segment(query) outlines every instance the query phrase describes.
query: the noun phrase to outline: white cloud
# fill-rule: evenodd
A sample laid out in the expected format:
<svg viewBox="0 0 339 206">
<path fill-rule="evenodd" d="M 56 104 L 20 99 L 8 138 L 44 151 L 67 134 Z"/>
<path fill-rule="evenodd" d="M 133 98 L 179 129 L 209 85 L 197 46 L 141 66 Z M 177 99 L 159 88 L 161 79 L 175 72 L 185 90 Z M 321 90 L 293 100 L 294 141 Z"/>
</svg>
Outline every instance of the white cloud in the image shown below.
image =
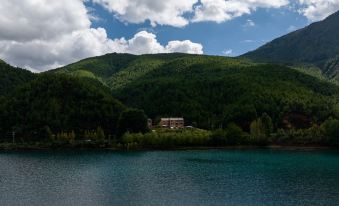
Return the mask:
<svg viewBox="0 0 339 206">
<path fill-rule="evenodd" d="M 177 27 L 181 27 L 186 26 L 189 22 L 184 16 L 184 14 L 189 13 L 193 11 L 193 5 L 199 1 L 197 0 L 165 0 L 167 1 L 159 0 L 91 0 L 105 7 L 109 11 L 114 13 L 116 17 L 125 22 L 132 23 L 142 23 L 148 20 L 150 21 L 152 26 L 161 25 L 168 25 Z"/>
<path fill-rule="evenodd" d="M 233 56 L 233 54 L 234 54 L 232 49 L 227 49 L 222 52 L 225 56 Z"/>
<path fill-rule="evenodd" d="M 0 58 L 14 65 L 34 69 L 41 71 L 64 65 L 88 57 L 113 52 L 126 52 L 136 54 L 178 52 L 202 54 L 204 49 L 201 44 L 194 43 L 188 40 L 182 41 L 171 41 L 166 45 L 161 44 L 154 33 L 141 30 L 130 39 L 123 38 L 110 40 L 104 28 L 91 28 L 91 21 L 99 19 L 84 5 L 84 1 L 91 1 L 101 5 L 111 12 L 120 20 L 127 23 L 142 23 L 148 20 L 153 26 L 160 25 L 168 25 L 176 27 L 182 27 L 192 22 L 212 21 L 220 23 L 252 12 L 259 8 L 279 8 L 287 5 L 291 6 L 297 4 L 300 12 L 312 21 L 322 19 L 339 9 L 339 0 L 258 0 L 169 0 L 165 1 L 145 0 L 59 0 L 55 1 L 47 0 L 0 0 Z M 233 55 L 232 50 L 226 50 L 224 55 Z M 245 25 L 252 26 L 256 24 L 250 20 Z"/>
<path fill-rule="evenodd" d="M 243 40 L 239 42 L 241 43 L 255 43 L 256 41 L 255 40 L 247 39 L 248 40 Z"/>
<path fill-rule="evenodd" d="M 288 4 L 290 0 L 273 0 L 275 1 L 267 0 L 165 0 L 167 1 L 158 0 L 91 0 L 94 2 L 101 5 L 109 11 L 113 13 L 117 18 L 124 22 L 131 23 L 143 23 L 148 20 L 152 26 L 161 25 L 167 25 L 177 27 L 182 27 L 187 25 L 191 22 L 213 21 L 219 23 L 250 13 L 258 8 L 278 8 Z M 193 16 L 193 18 L 189 18 L 186 16 Z"/>
<path fill-rule="evenodd" d="M 200 44 L 191 42 L 190 40 L 180 41 L 171 41 L 165 46 L 161 45 L 157 40 L 156 34 L 149 33 L 145 31 L 141 31 L 135 35 L 132 39 L 128 40 L 122 39 L 113 41 L 125 50 L 121 52 L 126 52 L 134 54 L 141 54 L 164 53 L 171 53 L 175 52 L 195 54 L 203 54 L 203 46 Z"/>
<path fill-rule="evenodd" d="M 90 23 L 85 6 L 80 0 L 59 0 L 55 1 L 37 0 L 0 0 L 0 39 L 3 40 L 29 41 L 30 40 L 40 39 L 45 40 L 59 37 L 60 35 L 67 34 L 73 31 L 89 28 Z"/>
<path fill-rule="evenodd" d="M 43 40 L 37 39 L 25 42 L 15 41 L 0 41 L 0 48 L 2 48 L 0 52 L 0 58 L 14 65 L 31 69 L 40 70 L 46 70 L 67 64 L 91 56 L 101 55 L 110 52 L 114 47 L 115 51 L 124 51 L 124 49 L 120 47 L 119 41 L 113 41 L 107 38 L 106 31 L 101 28 L 96 29 L 87 29 L 76 31 L 52 40 Z"/>
<path fill-rule="evenodd" d="M 82 0 L 60 0 L 56 1 L 44 0 L 0 0 L 0 58 L 13 65 L 28 68 L 35 71 L 42 71 L 71 63 L 81 59 L 113 52 L 124 53 L 126 52 L 136 54 L 155 53 L 174 52 L 195 53 L 199 54 L 203 53 L 202 49 L 202 45 L 186 41 L 173 41 L 164 46 L 157 41 L 156 35 L 145 31 L 141 31 L 128 41 L 124 38 L 118 39 L 112 39 L 108 38 L 105 28 L 91 28 L 90 16 Z"/>
<path fill-rule="evenodd" d="M 164 53 L 165 51 L 164 47 L 157 41 L 156 36 L 155 34 L 149 33 L 145 31 L 142 31 L 138 33 L 132 38 L 124 43 L 126 50 L 130 53 L 136 54 L 155 53 Z"/>
<path fill-rule="evenodd" d="M 200 44 L 191 42 L 190 40 L 186 40 L 184 41 L 170 41 L 166 47 L 166 52 L 170 53 L 175 52 L 185 53 L 196 54 L 203 54 L 203 46 Z"/>
<path fill-rule="evenodd" d="M 195 11 L 195 15 L 193 19 L 193 22 L 211 21 L 221 23 L 246 14 L 250 14 L 254 10 L 258 8 L 278 8 L 289 4 L 289 0 L 277 0 L 273 1 L 269 0 L 227 0 L 229 1 L 221 0 L 201 0 L 201 5 L 196 6 Z"/>
<path fill-rule="evenodd" d="M 65 65 L 87 57 L 102 55 L 108 53 L 115 52 L 120 53 L 143 54 L 166 53 L 178 52 L 196 54 L 203 54 L 202 45 L 197 43 L 193 43 L 189 40 L 181 41 L 171 41 L 165 46 L 161 45 L 157 40 L 154 34 L 143 31 L 136 34 L 132 39 L 128 40 L 124 38 L 112 40 L 108 38 L 105 29 L 101 28 L 96 29 L 91 29 L 76 31 L 69 35 L 65 35 L 56 41 L 46 41 L 36 40 L 28 42 L 0 41 L 0 54 L 1 58 L 12 64 L 22 67 L 28 68 L 32 70 L 37 70 L 41 71 Z"/>
<path fill-rule="evenodd" d="M 299 0 L 299 2 L 303 8 L 302 7 L 299 11 L 306 17 L 311 21 L 317 21 L 322 20 L 331 14 L 339 10 L 339 0 Z"/>
<path fill-rule="evenodd" d="M 250 19 L 248 19 L 244 25 L 244 27 L 255 27 L 256 25 L 254 21 Z"/>
</svg>

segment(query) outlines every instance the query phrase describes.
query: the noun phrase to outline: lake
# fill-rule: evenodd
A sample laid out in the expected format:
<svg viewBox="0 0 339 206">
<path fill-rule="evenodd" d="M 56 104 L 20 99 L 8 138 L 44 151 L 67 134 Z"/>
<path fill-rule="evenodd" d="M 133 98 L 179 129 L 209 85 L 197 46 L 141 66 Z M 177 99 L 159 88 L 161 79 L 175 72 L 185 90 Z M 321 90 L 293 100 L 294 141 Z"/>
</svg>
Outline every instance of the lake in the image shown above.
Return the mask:
<svg viewBox="0 0 339 206">
<path fill-rule="evenodd" d="M 79 205 L 83 206 L 106 205 L 268 205 L 339 205 L 339 152 L 324 150 L 237 150 L 233 150 L 185 151 L 124 152 L 98 151 L 50 151 L 28 152 L 0 152 L 0 205 Z"/>
</svg>

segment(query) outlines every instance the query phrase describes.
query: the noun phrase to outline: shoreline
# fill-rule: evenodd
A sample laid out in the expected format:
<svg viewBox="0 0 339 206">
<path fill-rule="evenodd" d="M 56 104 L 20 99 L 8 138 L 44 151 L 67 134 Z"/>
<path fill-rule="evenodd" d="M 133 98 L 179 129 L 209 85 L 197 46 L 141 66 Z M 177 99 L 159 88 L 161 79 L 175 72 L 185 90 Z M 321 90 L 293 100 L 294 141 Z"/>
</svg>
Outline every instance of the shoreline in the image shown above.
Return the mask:
<svg viewBox="0 0 339 206">
<path fill-rule="evenodd" d="M 200 151 L 215 150 L 251 150 L 255 149 L 272 150 L 335 150 L 338 148 L 328 146 L 316 145 L 277 145 L 275 144 L 263 146 L 244 145 L 234 146 L 206 146 L 186 147 L 182 147 L 154 148 L 133 148 L 131 149 L 115 147 L 88 147 L 79 145 L 61 146 L 44 146 L 14 145 L 9 144 L 3 145 L 0 144 L 0 152 L 7 151 L 65 151 L 69 150 L 78 151 L 86 150 L 109 151 L 127 152 L 158 151 L 197 151 L 202 150 Z"/>
</svg>

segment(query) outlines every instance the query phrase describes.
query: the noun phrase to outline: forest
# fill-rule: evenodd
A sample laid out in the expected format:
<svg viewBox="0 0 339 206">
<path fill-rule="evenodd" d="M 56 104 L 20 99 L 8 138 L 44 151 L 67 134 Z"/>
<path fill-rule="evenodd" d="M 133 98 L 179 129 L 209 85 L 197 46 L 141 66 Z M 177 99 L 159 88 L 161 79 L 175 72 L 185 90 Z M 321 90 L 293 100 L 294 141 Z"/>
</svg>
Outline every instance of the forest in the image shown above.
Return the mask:
<svg viewBox="0 0 339 206">
<path fill-rule="evenodd" d="M 251 59 L 257 62 L 261 62 L 280 63 L 288 65 L 294 65 L 309 67 L 316 67 L 320 69 L 324 75 L 331 79 L 337 79 L 339 71 L 338 62 L 339 44 L 339 40 L 337 37 L 339 34 L 339 10 L 322 21 L 313 23 L 302 29 L 290 33 L 274 40 L 251 52 L 245 53 L 242 57 Z"/>
<path fill-rule="evenodd" d="M 103 56 L 86 59 L 68 66 L 40 74 L 34 74 L 18 68 L 12 68 L 4 63 L 0 64 L 0 82 L 7 82 L 0 85 L 0 137 L 3 144 L 11 143 L 22 144 L 38 144 L 53 146 L 78 145 L 83 146 L 129 148 L 212 147 L 238 145 L 313 145 L 336 146 L 339 140 L 339 87 L 326 79 L 311 75 L 299 69 L 273 64 L 258 64 L 245 59 L 183 54 L 134 55 L 126 54 L 110 54 Z M 161 117 L 184 117 L 186 125 L 192 129 L 168 130 L 156 126 Z M 153 119 L 154 128 L 147 128 L 147 118 Z"/>
<path fill-rule="evenodd" d="M 112 97 L 108 88 L 104 87 L 100 82 L 85 78 L 75 78 L 63 75 L 43 74 L 37 76 L 34 80 L 15 89 L 8 95 L 2 98 L 0 105 L 0 128 L 1 140 L 4 142 L 10 142 L 14 141 L 18 143 L 28 144 L 37 142 L 63 144 L 73 143 L 77 141 L 103 141 L 106 139 L 115 137 L 118 133 L 125 133 L 124 128 L 118 125 L 123 124 L 127 121 L 132 123 L 133 127 L 126 126 L 130 131 L 141 132 L 146 132 L 147 124 L 143 128 L 137 127 L 139 123 L 133 124 L 133 121 L 140 120 L 147 123 L 147 118 L 143 111 L 126 107 L 120 102 Z"/>
</svg>

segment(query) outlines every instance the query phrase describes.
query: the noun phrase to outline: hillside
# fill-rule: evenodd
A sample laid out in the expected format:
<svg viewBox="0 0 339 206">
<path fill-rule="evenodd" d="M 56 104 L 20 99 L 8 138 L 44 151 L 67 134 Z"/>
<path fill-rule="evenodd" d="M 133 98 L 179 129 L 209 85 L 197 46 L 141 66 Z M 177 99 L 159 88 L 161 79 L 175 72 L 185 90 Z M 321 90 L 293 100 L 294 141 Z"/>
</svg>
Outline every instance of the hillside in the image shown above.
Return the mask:
<svg viewBox="0 0 339 206">
<path fill-rule="evenodd" d="M 84 131 L 90 131 L 95 130 L 99 127 L 103 129 L 106 134 L 115 134 L 119 115 L 127 108 L 112 97 L 108 89 L 102 86 L 99 82 L 88 79 L 82 79 L 69 77 L 61 75 L 48 75 L 44 74 L 39 76 L 28 84 L 22 85 L 0 102 L 0 108 L 2 112 L 0 114 L 0 137 L 4 138 L 14 130 L 18 136 L 22 137 L 26 141 L 38 139 L 46 139 L 49 134 L 57 134 L 63 132 L 73 132 L 83 137 Z"/>
<path fill-rule="evenodd" d="M 47 72 L 49 73 L 66 74 L 71 76 L 82 77 L 87 77 L 95 79 L 100 81 L 107 86 L 112 89 L 117 89 L 123 87 L 128 84 L 142 77 L 148 73 L 159 68 L 160 66 L 173 60 L 188 57 L 193 57 L 196 55 L 191 55 L 178 53 L 170 54 L 142 55 L 138 56 L 129 54 L 122 54 L 114 53 L 101 56 L 97 57 L 89 58 L 67 66 L 54 70 Z M 213 58 L 222 59 L 225 58 L 215 57 Z M 196 57 L 193 61 L 199 60 Z"/>
<path fill-rule="evenodd" d="M 101 57 L 88 59 L 54 71 L 58 73 L 66 73 L 72 75 L 85 72 L 91 72 L 92 78 L 98 79 L 111 88 L 113 95 L 127 105 L 142 109 L 153 119 L 165 116 L 185 116 L 186 123 L 209 129 L 225 127 L 230 123 L 236 123 L 248 132 L 250 123 L 265 112 L 272 118 L 276 128 L 294 127 L 299 128 L 307 128 L 337 114 L 339 88 L 327 82 L 287 67 L 272 65 L 256 64 L 242 59 L 219 57 L 178 54 L 146 55 L 136 56 L 120 54 L 111 54 Z M 129 60 L 122 63 L 109 61 L 119 59 Z M 97 62 L 91 65 L 87 62 Z M 105 66 L 96 67 L 96 64 Z"/>
<path fill-rule="evenodd" d="M 13 67 L 9 65 L 1 60 L 0 61 L 0 96 L 6 95 L 16 87 L 32 80 L 35 78 L 33 73 L 29 72 L 29 71 L 18 68 Z"/>
<path fill-rule="evenodd" d="M 339 51 L 339 12 L 337 12 L 320 22 L 314 23 L 300 30 L 296 31 L 274 40 L 256 50 L 242 56 L 257 61 L 262 62 L 281 63 L 291 65 L 314 65 L 318 67 L 329 77 L 335 77 L 339 72 L 339 63 L 338 59 Z"/>
</svg>

